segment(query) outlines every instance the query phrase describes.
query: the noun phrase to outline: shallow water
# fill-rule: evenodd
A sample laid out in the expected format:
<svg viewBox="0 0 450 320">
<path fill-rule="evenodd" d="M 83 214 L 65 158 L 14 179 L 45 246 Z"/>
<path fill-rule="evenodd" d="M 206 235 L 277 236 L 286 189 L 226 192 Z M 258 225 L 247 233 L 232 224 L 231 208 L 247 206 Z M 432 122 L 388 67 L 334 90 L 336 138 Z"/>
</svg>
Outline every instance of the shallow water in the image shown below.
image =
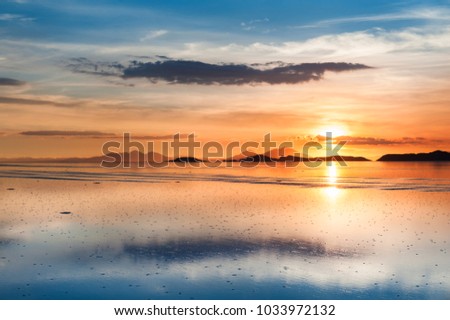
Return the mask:
<svg viewBox="0 0 450 320">
<path fill-rule="evenodd" d="M 450 165 L 442 163 L 350 163 L 348 167 L 290 168 L 218 168 L 108 169 L 79 165 L 0 165 L 0 298 L 5 299 L 450 299 L 450 196 Z"/>
</svg>

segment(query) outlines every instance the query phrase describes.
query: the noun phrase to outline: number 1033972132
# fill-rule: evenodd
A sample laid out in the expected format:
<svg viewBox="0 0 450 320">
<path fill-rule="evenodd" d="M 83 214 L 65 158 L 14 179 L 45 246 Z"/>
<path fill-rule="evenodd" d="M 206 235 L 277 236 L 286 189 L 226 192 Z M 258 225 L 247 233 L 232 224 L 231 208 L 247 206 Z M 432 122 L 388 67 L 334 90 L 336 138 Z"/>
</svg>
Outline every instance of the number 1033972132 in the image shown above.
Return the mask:
<svg viewBox="0 0 450 320">
<path fill-rule="evenodd" d="M 312 316 L 327 315 L 331 316 L 335 315 L 335 305 L 304 305 L 298 304 L 296 305 L 257 305 L 257 315 L 287 315 L 308 316 Z"/>
</svg>

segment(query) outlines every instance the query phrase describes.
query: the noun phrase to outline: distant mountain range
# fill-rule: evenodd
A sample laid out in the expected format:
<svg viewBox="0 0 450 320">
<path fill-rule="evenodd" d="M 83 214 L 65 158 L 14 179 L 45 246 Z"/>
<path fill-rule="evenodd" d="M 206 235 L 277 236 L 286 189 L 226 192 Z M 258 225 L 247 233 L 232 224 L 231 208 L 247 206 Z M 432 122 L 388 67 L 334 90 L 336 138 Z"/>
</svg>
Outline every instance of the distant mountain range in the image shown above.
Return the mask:
<svg viewBox="0 0 450 320">
<path fill-rule="evenodd" d="M 198 163 L 203 162 L 203 160 L 193 157 L 179 157 L 172 160 L 168 160 L 171 162 L 184 163 Z"/>
<path fill-rule="evenodd" d="M 267 156 L 263 154 L 258 154 L 253 156 L 252 156 L 241 159 L 240 162 L 305 162 L 328 161 L 371 161 L 368 159 L 363 157 L 343 156 L 317 157 L 305 158 L 291 155 L 286 157 L 274 158 Z"/>
<path fill-rule="evenodd" d="M 115 164 L 123 162 L 127 164 L 134 163 L 163 163 L 169 161 L 169 158 L 161 154 L 154 152 L 150 152 L 146 154 L 140 153 L 137 151 L 133 151 L 129 153 L 111 153 L 101 156 L 88 157 L 83 158 L 79 157 L 61 158 L 16 158 L 0 159 L 0 162 L 7 163 L 7 162 L 12 163 L 98 163 L 98 164 L 105 160 L 106 163 Z"/>
<path fill-rule="evenodd" d="M 441 150 L 437 150 L 429 153 L 420 153 L 414 154 L 416 153 L 400 154 L 390 154 L 384 155 L 376 161 L 410 161 L 414 162 L 427 161 L 450 161 L 450 153 Z"/>
<path fill-rule="evenodd" d="M 362 157 L 344 156 L 322 157 L 312 157 L 308 158 L 297 156 L 295 150 L 291 148 L 282 148 L 278 149 L 273 149 L 263 154 L 258 154 L 250 152 L 245 153 L 223 161 L 230 162 L 299 162 L 332 161 L 370 161 L 369 159 Z"/>
<path fill-rule="evenodd" d="M 293 156 L 296 152 L 294 149 L 290 148 L 281 148 L 277 149 L 273 149 L 263 154 L 258 154 L 254 152 L 248 151 L 244 151 L 243 153 L 228 159 L 224 160 L 224 161 L 228 162 L 241 161 L 246 159 L 250 159 L 252 157 L 260 157 L 261 159 L 265 158 L 270 161 L 273 159 L 274 160 L 282 158 L 282 157 Z"/>
<path fill-rule="evenodd" d="M 107 164 L 114 166 L 122 162 L 126 164 L 164 163 L 171 162 L 197 163 L 205 161 L 194 157 L 180 157 L 173 159 L 156 152 L 151 152 L 144 154 L 137 151 L 133 151 L 129 153 L 111 153 L 107 155 L 83 158 L 79 157 L 63 158 L 1 158 L 0 163 L 92 163 L 99 164 L 103 161 Z M 274 149 L 269 152 L 262 154 L 258 154 L 249 152 L 227 159 L 219 160 L 225 162 L 245 162 L 249 163 L 270 162 L 293 162 L 336 161 L 344 161 L 348 162 L 357 161 L 372 161 L 364 157 L 358 156 L 343 156 L 323 157 L 305 158 L 294 155 L 293 149 Z M 376 161 L 450 161 L 450 153 L 438 150 L 430 153 L 388 154 L 384 155 Z"/>
</svg>

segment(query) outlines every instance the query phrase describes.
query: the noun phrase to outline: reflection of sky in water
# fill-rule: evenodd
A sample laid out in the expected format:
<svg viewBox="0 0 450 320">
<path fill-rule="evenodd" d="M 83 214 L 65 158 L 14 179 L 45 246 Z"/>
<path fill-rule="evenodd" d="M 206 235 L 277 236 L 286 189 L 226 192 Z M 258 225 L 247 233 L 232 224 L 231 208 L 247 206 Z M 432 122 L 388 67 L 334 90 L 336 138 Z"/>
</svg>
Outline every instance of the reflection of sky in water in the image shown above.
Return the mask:
<svg viewBox="0 0 450 320">
<path fill-rule="evenodd" d="M 340 181 L 341 167 L 331 167 L 320 173 L 327 185 L 317 188 L 258 183 L 254 184 L 205 181 L 201 183 L 179 178 L 180 173 L 170 173 L 174 178 L 147 184 L 110 182 L 97 176 L 95 182 L 36 179 L 1 179 L 0 186 L 0 298 L 13 299 L 84 299 L 143 299 L 236 298 L 330 299 L 349 298 L 390 299 L 450 299 L 450 262 L 448 258 L 450 235 L 450 200 L 447 192 L 391 191 L 368 188 L 341 188 Z M 435 183 L 428 177 L 419 184 Z M 61 211 L 72 211 L 71 215 L 60 215 Z M 276 181 L 281 177 L 267 177 Z"/>
</svg>

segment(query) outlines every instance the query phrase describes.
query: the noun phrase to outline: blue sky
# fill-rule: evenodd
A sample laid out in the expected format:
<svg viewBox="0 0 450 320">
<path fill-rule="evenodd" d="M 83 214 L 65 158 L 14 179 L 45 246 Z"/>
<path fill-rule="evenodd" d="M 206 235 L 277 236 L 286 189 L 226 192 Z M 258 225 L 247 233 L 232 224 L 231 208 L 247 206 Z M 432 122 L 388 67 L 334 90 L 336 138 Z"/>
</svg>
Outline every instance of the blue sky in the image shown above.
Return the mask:
<svg viewBox="0 0 450 320">
<path fill-rule="evenodd" d="M 258 40 L 279 41 L 300 40 L 326 33 L 338 33 L 373 28 L 397 29 L 407 26 L 420 26 L 438 17 L 438 11 L 449 7 L 449 1 L 322 1 L 306 1 L 284 0 L 275 1 L 259 0 L 248 1 L 228 0 L 204 1 L 194 0 L 176 1 L 34 1 L 0 1 L 0 24 L 2 37 L 9 39 L 26 39 L 78 43 L 131 43 L 143 38 L 151 31 L 165 30 L 167 41 L 193 41 L 204 40 L 222 42 L 233 41 L 239 43 Z M 414 14 L 419 10 L 434 10 L 429 16 Z"/>
<path fill-rule="evenodd" d="M 371 144 L 380 143 L 385 147 L 415 149 L 415 143 L 426 141 L 429 149 L 448 147 L 448 140 L 441 141 L 448 131 L 450 95 L 450 1 L 296 1 L 292 0 L 140 1 L 61 1 L 0 0 L 0 117 L 10 119 L 0 124 L 0 148 L 11 155 L 42 154 L 60 155 L 61 140 L 35 139 L 20 132 L 69 131 L 73 143 L 87 148 L 85 153 L 98 154 L 98 140 L 92 140 L 89 149 L 85 140 L 75 141 L 77 131 L 99 131 L 116 134 L 128 131 L 155 136 L 195 131 L 199 137 L 219 139 L 258 137 L 269 131 L 283 138 L 310 137 L 330 128 L 339 133 L 354 137 L 363 153 L 375 152 Z"/>
</svg>

